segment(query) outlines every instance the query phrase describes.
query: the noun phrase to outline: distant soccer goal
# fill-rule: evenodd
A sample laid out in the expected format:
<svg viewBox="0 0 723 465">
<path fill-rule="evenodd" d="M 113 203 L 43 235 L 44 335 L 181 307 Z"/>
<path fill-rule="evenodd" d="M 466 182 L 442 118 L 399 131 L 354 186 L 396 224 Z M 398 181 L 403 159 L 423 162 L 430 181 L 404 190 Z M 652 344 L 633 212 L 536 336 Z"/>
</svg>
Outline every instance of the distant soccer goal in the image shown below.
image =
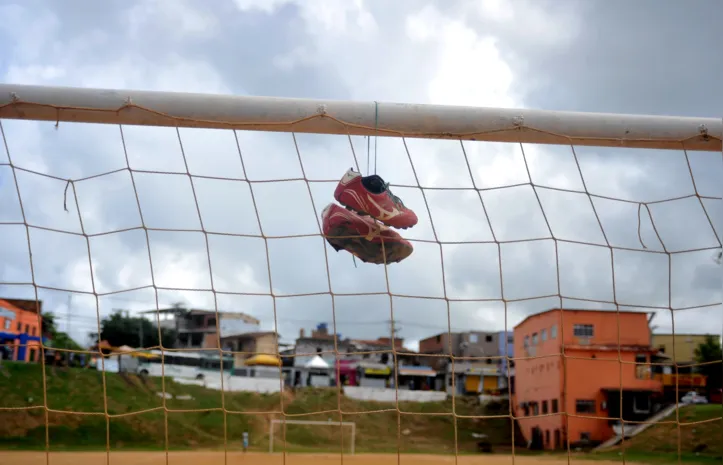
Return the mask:
<svg viewBox="0 0 723 465">
<path fill-rule="evenodd" d="M 288 425 L 301 425 L 315 427 L 312 429 L 326 430 L 325 433 L 333 431 L 340 436 L 342 450 L 348 444 L 348 452 L 351 456 L 355 454 L 356 435 L 356 422 L 323 421 L 299 420 L 284 420 L 274 419 L 270 421 L 269 432 L 269 453 L 274 453 L 274 448 L 276 431 L 286 429 Z M 345 436 L 349 439 L 345 441 L 342 429 L 349 429 Z M 284 431 L 281 436 L 286 438 L 286 431 Z"/>
</svg>

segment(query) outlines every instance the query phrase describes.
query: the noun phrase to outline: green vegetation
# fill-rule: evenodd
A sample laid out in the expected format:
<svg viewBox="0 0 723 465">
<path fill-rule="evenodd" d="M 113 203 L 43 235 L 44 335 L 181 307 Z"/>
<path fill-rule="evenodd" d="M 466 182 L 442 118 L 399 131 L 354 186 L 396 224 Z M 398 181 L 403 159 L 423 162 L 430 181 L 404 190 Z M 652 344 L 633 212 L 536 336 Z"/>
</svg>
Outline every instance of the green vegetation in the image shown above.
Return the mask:
<svg viewBox="0 0 723 465">
<path fill-rule="evenodd" d="M 99 341 L 106 340 L 111 346 L 118 347 L 124 345 L 132 347 L 154 347 L 159 345 L 158 330 L 150 319 L 129 316 L 128 312 L 124 310 L 116 310 L 109 316 L 101 320 L 101 331 L 99 336 L 97 332 L 90 333 L 89 336 L 93 341 Z M 161 339 L 164 347 L 174 347 L 176 338 L 176 332 L 169 329 L 161 329 Z M 178 304 L 174 306 L 178 315 L 185 312 Z"/>
<path fill-rule="evenodd" d="M 719 337 L 710 335 L 706 337 L 706 341 L 695 348 L 695 362 L 702 364 L 695 369 L 707 377 L 706 386 L 709 394 L 722 387 L 723 379 L 723 370 L 721 370 L 721 362 L 723 359 L 723 350 L 722 350 Z"/>
<path fill-rule="evenodd" d="M 51 346 L 55 348 L 79 351 L 84 349 L 66 333 L 58 330 L 55 320 L 55 315 L 49 312 L 42 314 L 42 332 L 45 337 L 49 338 Z"/>
<path fill-rule="evenodd" d="M 625 441 L 624 444 L 608 451 L 586 455 L 586 457 L 605 459 L 620 458 L 623 451 L 627 461 L 634 461 L 651 463 L 670 462 L 678 462 L 678 446 L 680 437 L 681 461 L 685 463 L 721 463 L 723 455 L 723 406 L 714 404 L 688 406 L 681 408 L 679 413 L 680 433 L 676 421 L 675 412 L 661 423 L 652 426 L 638 435 Z"/>
<path fill-rule="evenodd" d="M 283 417 L 279 412 L 282 403 L 287 414 L 310 414 L 292 418 L 310 420 L 339 421 L 338 408 L 350 413 L 342 418 L 356 423 L 357 432 L 356 451 L 397 452 L 398 438 L 401 452 L 454 453 L 455 427 L 451 401 L 436 403 L 401 403 L 399 415 L 392 404 L 356 401 L 337 395 L 336 389 L 306 389 L 293 394 L 222 393 L 197 386 L 178 384 L 166 378 L 165 389 L 176 398 L 165 400 L 169 410 L 205 410 L 198 412 L 164 412 L 160 377 L 144 382 L 136 376 L 106 375 L 106 403 L 103 394 L 102 373 L 88 369 L 46 369 L 49 439 L 51 450 L 106 449 L 106 431 L 110 432 L 111 450 L 165 449 L 165 424 L 168 424 L 168 445 L 169 449 L 223 448 L 225 423 L 229 449 L 240 449 L 242 431 L 249 431 L 252 450 L 268 450 L 269 420 Z M 42 369 L 40 365 L 7 363 L 7 376 L 0 375 L 0 408 L 39 406 L 28 410 L 0 410 L 0 449 L 44 449 L 46 434 Z M 488 435 L 496 451 L 507 451 L 511 442 L 511 424 L 508 418 L 477 419 L 473 418 L 456 418 L 459 453 L 474 452 L 476 440 L 471 433 L 483 433 Z M 288 451 L 340 451 L 341 438 L 339 428 L 288 424 L 285 439 Z M 457 399 L 455 408 L 459 416 L 506 415 L 507 404 L 485 410 L 473 399 Z M 280 448 L 283 444 L 283 435 L 278 426 L 274 441 Z M 345 443 L 348 448 L 349 430 L 345 429 Z M 107 404 L 108 414 L 115 415 L 107 420 L 104 413 Z M 228 412 L 224 417 L 222 404 Z"/>
</svg>

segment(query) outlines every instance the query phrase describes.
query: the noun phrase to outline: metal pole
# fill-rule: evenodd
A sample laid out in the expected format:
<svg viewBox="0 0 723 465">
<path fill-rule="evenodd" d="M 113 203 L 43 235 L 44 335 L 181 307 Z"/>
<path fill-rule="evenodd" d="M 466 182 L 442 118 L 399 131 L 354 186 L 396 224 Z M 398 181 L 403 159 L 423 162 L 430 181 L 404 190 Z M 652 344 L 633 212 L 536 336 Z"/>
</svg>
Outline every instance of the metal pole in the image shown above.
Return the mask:
<svg viewBox="0 0 723 465">
<path fill-rule="evenodd" d="M 352 432 L 351 437 L 352 441 L 351 446 L 351 455 L 354 455 L 355 453 L 355 432 L 356 428 L 355 423 L 353 423 L 351 424 Z"/>
<path fill-rule="evenodd" d="M 275 420 L 270 421 L 269 438 L 269 453 L 273 453 L 273 444 L 274 440 L 273 439 L 273 435 Z"/>
<path fill-rule="evenodd" d="M 69 294 L 68 297 L 67 307 L 66 324 L 66 334 L 70 337 L 71 337 L 70 332 L 71 325 L 72 303 L 72 294 Z"/>
<path fill-rule="evenodd" d="M 0 118 L 72 122 L 191 127 L 334 134 L 396 136 L 505 142 L 644 148 L 718 151 L 722 150 L 723 122 L 718 118 L 651 116 L 606 114 L 391 103 L 359 102 L 143 91 L 37 86 L 0 83 Z"/>
</svg>

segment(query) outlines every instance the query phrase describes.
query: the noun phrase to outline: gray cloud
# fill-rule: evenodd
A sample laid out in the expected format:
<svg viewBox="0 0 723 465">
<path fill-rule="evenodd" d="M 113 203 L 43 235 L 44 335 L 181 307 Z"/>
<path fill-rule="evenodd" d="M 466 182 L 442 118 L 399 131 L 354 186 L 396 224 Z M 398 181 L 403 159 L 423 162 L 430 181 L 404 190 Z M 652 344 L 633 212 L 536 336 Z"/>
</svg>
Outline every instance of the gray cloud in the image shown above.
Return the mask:
<svg viewBox="0 0 723 465">
<path fill-rule="evenodd" d="M 349 254 L 333 252 L 319 237 L 279 238 L 209 236 L 211 271 L 202 233 L 149 232 L 155 285 L 204 291 L 158 291 L 162 306 L 178 300 L 213 308 L 212 275 L 219 307 L 258 315 L 269 328 L 275 319 L 284 338 L 293 338 L 300 328 L 336 318 L 338 332 L 350 337 L 371 338 L 388 334 L 392 309 L 406 339 L 415 340 L 451 328 L 501 329 L 512 326 L 526 314 L 557 305 L 597 308 L 637 305 L 684 307 L 721 302 L 720 272 L 709 251 L 672 254 L 671 298 L 668 302 L 668 256 L 663 251 L 645 210 L 640 228 L 645 250 L 638 238 L 638 204 L 603 199 L 598 195 L 646 203 L 695 193 L 683 152 L 575 147 L 582 178 L 570 147 L 525 146 L 524 156 L 518 145 L 466 142 L 428 141 L 381 138 L 376 141 L 378 172 L 397 185 L 423 187 L 482 187 L 481 199 L 475 191 L 394 188 L 419 215 L 421 224 L 403 234 L 416 242 L 411 259 L 387 268 L 353 262 Z M 721 62 L 706 58 L 702 47 L 717 30 L 702 8 L 681 15 L 672 4 L 648 8 L 645 3 L 537 2 L 503 11 L 431 3 L 426 8 L 414 2 L 367 2 L 361 11 L 347 4 L 331 4 L 326 15 L 310 15 L 302 2 L 278 2 L 278 8 L 250 8 L 254 2 L 219 3 L 200 11 L 189 2 L 111 2 L 107 9 L 89 8 L 83 2 L 57 3 L 37 1 L 7 9 L 15 20 L 0 27 L 0 48 L 11 59 L 0 72 L 16 82 L 326 98 L 496 105 L 516 104 L 541 108 L 709 116 L 721 111 L 720 97 L 699 98 L 721 72 Z M 307 180 L 337 180 L 349 166 L 375 164 L 365 138 L 329 136 L 238 132 L 238 148 L 232 131 L 180 130 L 164 128 L 125 127 L 123 137 L 132 169 L 179 174 L 133 173 L 146 227 L 166 229 L 197 229 L 226 234 L 260 235 L 252 193 L 265 237 L 318 234 L 318 213 L 332 198 L 334 182 L 303 182 L 296 145 Z M 87 248 L 72 196 L 63 211 L 65 182 L 127 167 L 118 127 L 3 121 L 14 165 L 60 178 L 51 179 L 16 170 L 29 224 L 76 232 L 73 236 L 34 229 L 30 232 L 37 284 L 91 293 Z M 145 309 L 155 306 L 145 232 L 136 229 L 90 238 L 96 292 L 105 293 L 145 287 L 138 291 L 100 298 L 102 315 L 118 307 Z M 96 234 L 141 226 L 130 173 L 122 172 L 75 183 L 86 234 Z M 714 247 L 718 243 L 697 198 L 650 205 L 655 225 L 669 252 Z M 8 246 L 0 248 L 0 282 L 12 283 L 31 281 L 24 227 L 0 226 Z M 690 153 L 690 161 L 700 195 L 720 197 L 721 154 Z M 3 222 L 22 222 L 10 168 L 0 166 L 0 193 Z M 73 297 L 73 334 L 80 337 L 95 325 L 95 299 L 87 294 Z M 676 330 L 705 330 L 700 315 L 720 316 L 720 307 L 676 312 Z M 703 200 L 720 238 L 723 227 L 720 200 Z M 49 308 L 64 312 L 65 293 L 40 290 Z M 29 295 L 33 288 L 5 285 L 2 295 Z M 417 297 L 347 296 L 338 294 L 386 293 L 387 277 L 392 294 Z M 614 271 L 607 243 L 636 251 L 614 251 Z M 500 265 L 506 301 L 463 301 L 456 300 L 501 299 Z M 180 147 L 193 178 L 201 220 Z M 663 310 L 659 325 L 667 327 L 671 312 Z M 593 201 L 586 195 L 541 187 L 584 191 L 583 182 Z M 27 31 L 37 31 L 29 41 L 19 40 Z M 434 26 L 414 32 L 417 23 Z"/>
</svg>

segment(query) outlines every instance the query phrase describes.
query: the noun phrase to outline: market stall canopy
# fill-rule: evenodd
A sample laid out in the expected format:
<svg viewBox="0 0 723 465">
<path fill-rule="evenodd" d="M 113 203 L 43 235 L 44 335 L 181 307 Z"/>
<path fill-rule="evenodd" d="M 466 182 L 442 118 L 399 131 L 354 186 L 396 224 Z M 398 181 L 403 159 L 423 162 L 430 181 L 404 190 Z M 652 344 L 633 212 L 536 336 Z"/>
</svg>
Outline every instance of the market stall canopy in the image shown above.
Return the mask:
<svg viewBox="0 0 723 465">
<path fill-rule="evenodd" d="M 305 364 L 305 368 L 322 369 L 327 369 L 329 368 L 329 364 L 325 361 L 324 362 L 323 358 L 318 355 L 315 355 L 310 361 Z"/>
<path fill-rule="evenodd" d="M 435 377 L 438 373 L 430 367 L 422 366 L 400 366 L 397 373 L 401 376 L 410 376 L 431 377 Z"/>
<path fill-rule="evenodd" d="M 281 362 L 278 357 L 266 354 L 258 354 L 247 359 L 244 364 L 247 366 L 253 366 L 257 365 L 268 366 L 281 366 Z"/>
</svg>

